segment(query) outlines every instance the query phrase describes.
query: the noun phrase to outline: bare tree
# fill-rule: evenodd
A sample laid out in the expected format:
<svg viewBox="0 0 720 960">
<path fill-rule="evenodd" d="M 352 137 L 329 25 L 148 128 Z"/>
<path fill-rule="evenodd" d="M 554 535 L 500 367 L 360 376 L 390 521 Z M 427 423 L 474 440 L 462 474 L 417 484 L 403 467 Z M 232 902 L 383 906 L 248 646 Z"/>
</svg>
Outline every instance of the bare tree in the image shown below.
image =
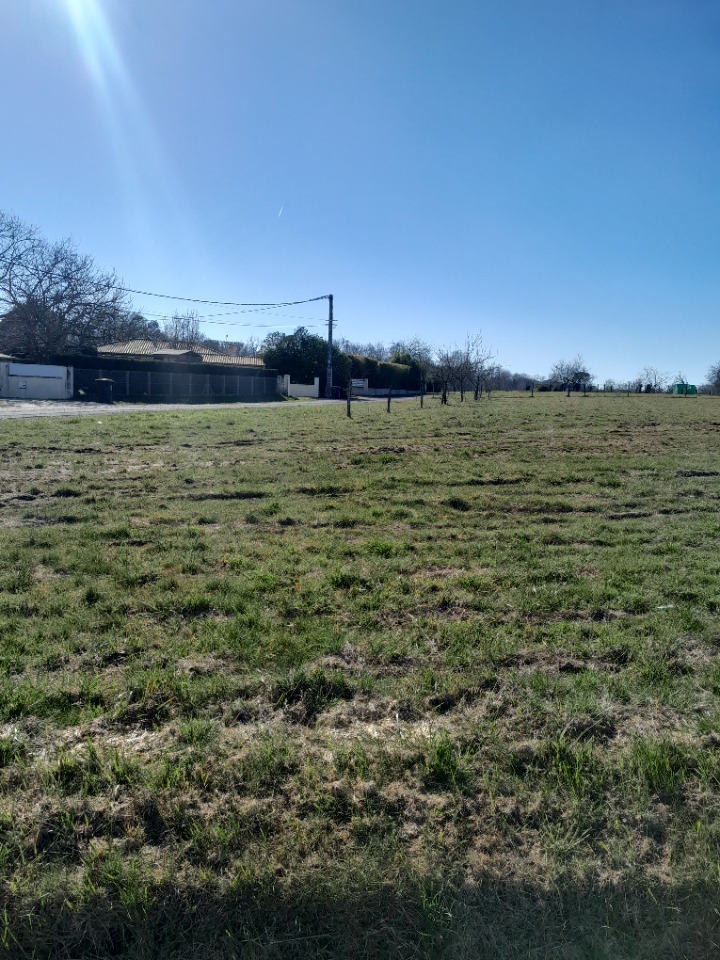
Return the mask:
<svg viewBox="0 0 720 960">
<path fill-rule="evenodd" d="M 379 341 L 375 343 L 369 342 L 365 343 L 361 342 L 352 341 L 345 338 L 336 338 L 335 343 L 341 352 L 349 355 L 364 356 L 380 361 L 387 361 L 390 356 L 390 349 L 386 347 L 383 343 Z"/>
<path fill-rule="evenodd" d="M 566 390 L 568 397 L 571 390 L 584 390 L 594 381 L 594 376 L 589 371 L 582 357 L 579 353 L 570 361 L 560 360 L 552 368 L 548 379 L 553 384 Z"/>
<path fill-rule="evenodd" d="M 487 370 L 488 361 L 492 358 L 493 354 L 491 349 L 485 344 L 481 335 L 479 334 L 473 336 L 468 336 L 466 342 L 466 349 L 470 360 L 471 368 L 471 380 L 474 390 L 474 399 L 477 401 L 481 395 Z"/>
<path fill-rule="evenodd" d="M 389 357 L 390 362 L 400 363 L 417 370 L 418 386 L 420 390 L 421 406 L 423 405 L 423 396 L 426 384 L 431 375 L 433 367 L 433 348 L 426 342 L 417 337 L 407 341 L 396 341 L 390 346 Z"/>
<path fill-rule="evenodd" d="M 569 392 L 569 386 L 571 374 L 571 364 L 565 360 L 560 360 L 554 364 L 549 373 L 548 379 L 554 386 L 565 389 Z"/>
<path fill-rule="evenodd" d="M 447 404 L 449 390 L 455 379 L 456 357 L 456 352 L 445 348 L 440 348 L 436 354 L 432 369 L 432 376 L 435 383 L 439 386 L 441 394 L 441 404 Z"/>
<path fill-rule="evenodd" d="M 393 362 L 413 363 L 427 370 L 433 364 L 433 350 L 432 346 L 417 336 L 409 340 L 401 340 L 393 342 L 388 351 L 388 358 Z"/>
<path fill-rule="evenodd" d="M 259 338 L 260 337 L 252 336 L 242 345 L 243 350 L 238 353 L 239 356 L 257 357 L 259 356 L 261 342 Z"/>
<path fill-rule="evenodd" d="M 707 375 L 708 384 L 715 393 L 720 393 L 720 362 L 712 365 L 709 369 Z"/>
<path fill-rule="evenodd" d="M 687 396 L 688 392 L 687 390 L 689 383 L 683 372 L 679 371 L 675 376 L 672 383 L 681 388 L 678 392 L 681 395 Z"/>
<path fill-rule="evenodd" d="M 454 359 L 455 367 L 454 376 L 455 382 L 460 391 L 460 400 L 464 403 L 466 387 L 473 382 L 474 372 L 474 363 L 471 346 L 468 339 L 462 349 L 454 350 Z"/>
<path fill-rule="evenodd" d="M 34 228 L 22 223 L 19 219 L 0 212 L 0 341 L 30 360 L 46 360 L 53 354 L 82 351 L 114 340 L 131 338 L 150 330 L 157 330 L 157 325 L 131 309 L 129 299 L 114 273 L 101 271 L 91 258 L 78 254 L 69 240 L 51 243 L 42 238 Z"/>
<path fill-rule="evenodd" d="M 176 312 L 167 320 L 163 324 L 162 331 L 163 335 L 174 348 L 189 349 L 205 342 L 207 338 L 201 332 L 199 319 L 196 312 L 192 311 L 182 313 Z"/>
<path fill-rule="evenodd" d="M 497 387 L 504 371 L 499 365 L 487 365 L 484 372 L 483 383 L 488 400 L 489 399 L 492 391 Z"/>
<path fill-rule="evenodd" d="M 223 341 L 204 339 L 203 341 L 207 346 L 215 348 L 217 346 L 218 353 L 223 353 L 230 357 L 256 357 L 260 348 L 260 340 L 256 337 L 250 337 L 246 340 L 223 340 Z"/>
<path fill-rule="evenodd" d="M 22 289 L 31 285 L 32 268 L 42 253 L 43 240 L 34 228 L 22 222 L 16 217 L 5 214 L 0 211 L 0 300 L 8 310 L 22 299 Z"/>
<path fill-rule="evenodd" d="M 616 383 L 617 390 L 625 392 L 628 396 L 632 393 L 640 393 L 642 390 L 642 382 L 637 378 Z"/>
<path fill-rule="evenodd" d="M 669 380 L 669 375 L 665 372 L 663 372 L 652 366 L 645 366 L 638 375 L 637 380 L 642 383 L 645 392 L 651 393 L 662 392 Z"/>
<path fill-rule="evenodd" d="M 223 340 L 203 336 L 202 343 L 204 346 L 222 355 L 230 357 L 252 357 L 256 355 L 259 340 L 251 338 L 246 342 L 236 341 L 232 341 L 227 338 Z M 162 334 L 159 330 L 158 335 L 158 339 L 162 338 Z"/>
</svg>

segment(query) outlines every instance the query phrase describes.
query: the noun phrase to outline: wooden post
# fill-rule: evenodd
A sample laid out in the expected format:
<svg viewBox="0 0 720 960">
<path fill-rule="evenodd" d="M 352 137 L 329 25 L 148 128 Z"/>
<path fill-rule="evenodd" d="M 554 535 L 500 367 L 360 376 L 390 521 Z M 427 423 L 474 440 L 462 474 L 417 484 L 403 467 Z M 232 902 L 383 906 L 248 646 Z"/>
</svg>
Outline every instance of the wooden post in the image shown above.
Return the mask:
<svg viewBox="0 0 720 960">
<path fill-rule="evenodd" d="M 387 402 L 387 413 L 390 413 L 391 405 L 391 399 L 392 387 L 389 387 L 388 391 Z"/>
<path fill-rule="evenodd" d="M 347 393 L 346 410 L 346 414 L 348 418 L 352 418 L 351 406 L 352 386 L 352 380 L 348 381 Z"/>
</svg>

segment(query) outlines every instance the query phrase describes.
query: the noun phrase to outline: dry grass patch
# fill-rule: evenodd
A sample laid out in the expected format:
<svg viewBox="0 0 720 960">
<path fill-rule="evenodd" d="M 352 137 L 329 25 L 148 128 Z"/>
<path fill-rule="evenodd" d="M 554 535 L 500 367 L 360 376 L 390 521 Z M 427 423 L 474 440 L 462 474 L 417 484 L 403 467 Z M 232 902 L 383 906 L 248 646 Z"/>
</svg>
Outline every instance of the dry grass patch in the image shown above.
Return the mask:
<svg viewBox="0 0 720 960">
<path fill-rule="evenodd" d="M 493 397 L 491 402 L 382 406 L 358 404 L 351 422 L 334 406 L 135 415 L 100 423 L 2 422 L 5 492 L 0 512 L 0 867 L 3 889 L 0 953 L 12 957 L 140 958 L 401 957 L 703 958 L 716 955 L 720 831 L 719 492 L 720 447 L 715 400 L 676 402 L 667 397 Z"/>
</svg>

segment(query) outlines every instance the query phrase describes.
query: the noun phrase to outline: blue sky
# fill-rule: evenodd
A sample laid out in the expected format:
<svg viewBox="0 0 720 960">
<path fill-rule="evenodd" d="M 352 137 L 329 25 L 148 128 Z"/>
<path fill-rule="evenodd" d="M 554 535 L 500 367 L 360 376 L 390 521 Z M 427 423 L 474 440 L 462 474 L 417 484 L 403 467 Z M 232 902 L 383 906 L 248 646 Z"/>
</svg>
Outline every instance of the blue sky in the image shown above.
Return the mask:
<svg viewBox="0 0 720 960">
<path fill-rule="evenodd" d="M 480 331 L 505 366 L 543 375 L 555 360 L 581 353 L 598 379 L 633 377 L 646 363 L 702 383 L 709 363 L 720 360 L 720 5 L 714 0 L 182 0 L 2 0 L 0 7 L 3 137 L 0 159 L 0 207 L 34 224 L 51 240 L 67 236 L 132 288 L 217 300 L 276 302 L 334 293 L 338 335 L 361 341 L 421 337 L 437 344 L 459 343 Z M 234 314 L 220 320 L 291 328 L 302 323 L 324 333 L 322 303 L 266 315 Z M 206 333 L 238 340 L 266 329 L 207 323 Z M 136 304 L 152 313 L 183 305 L 136 297 Z"/>
</svg>

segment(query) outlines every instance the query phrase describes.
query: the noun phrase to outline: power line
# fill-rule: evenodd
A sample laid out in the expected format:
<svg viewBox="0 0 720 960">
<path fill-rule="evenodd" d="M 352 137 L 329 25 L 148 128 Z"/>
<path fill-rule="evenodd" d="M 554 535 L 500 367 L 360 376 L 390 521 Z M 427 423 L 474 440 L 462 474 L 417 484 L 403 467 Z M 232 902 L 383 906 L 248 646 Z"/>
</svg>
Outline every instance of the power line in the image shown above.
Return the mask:
<svg viewBox="0 0 720 960">
<path fill-rule="evenodd" d="M 274 328 L 293 325 L 263 324 L 257 324 L 215 320 L 209 318 L 233 315 L 243 313 L 257 313 L 326 300 L 330 302 L 330 315 L 332 319 L 332 295 L 324 295 L 297 301 L 287 301 L 275 303 L 250 303 L 183 297 L 141 290 L 133 288 L 117 287 L 120 291 L 141 296 L 146 296 L 170 300 L 216 306 L 226 306 L 246 308 L 225 313 L 198 315 L 197 319 L 205 324 L 258 329 Z M 324 321 L 319 318 L 294 315 L 286 315 L 278 319 L 290 318 L 316 322 L 309 324 L 312 328 L 322 324 L 329 324 L 329 336 L 332 337 L 332 320 Z M 174 319 L 164 314 L 158 314 L 146 313 L 146 315 L 169 320 Z"/>
<path fill-rule="evenodd" d="M 257 329 L 268 329 L 289 328 L 296 324 L 259 324 L 236 322 L 221 321 L 215 320 L 202 320 L 203 324 L 218 325 L 225 327 L 235 327 Z M 172 320 L 174 318 L 167 316 L 159 316 L 158 319 Z M 322 322 L 307 325 L 314 328 L 321 326 Z"/>
<path fill-rule="evenodd" d="M 197 298 L 193 298 L 163 294 L 130 288 L 121 287 L 115 288 L 123 292 L 139 295 L 179 301 L 221 306 L 252 307 L 284 307 L 304 304 L 328 299 L 329 294 L 297 301 L 288 301 L 277 303 L 247 303 L 228 301 L 221 301 Z"/>
<path fill-rule="evenodd" d="M 210 322 L 211 318 L 215 323 L 224 321 L 214 321 L 216 317 L 235 316 L 242 314 L 267 311 L 238 310 L 211 314 L 194 314 L 196 320 Z M 280 314 L 277 319 L 296 319 L 312 321 L 320 323 L 327 323 L 322 318 L 302 316 L 304 315 Z M 142 310 L 143 316 L 161 319 L 173 319 L 172 315 L 165 312 L 160 313 Z M 229 325 L 233 325 L 233 321 L 226 321 Z"/>
</svg>

